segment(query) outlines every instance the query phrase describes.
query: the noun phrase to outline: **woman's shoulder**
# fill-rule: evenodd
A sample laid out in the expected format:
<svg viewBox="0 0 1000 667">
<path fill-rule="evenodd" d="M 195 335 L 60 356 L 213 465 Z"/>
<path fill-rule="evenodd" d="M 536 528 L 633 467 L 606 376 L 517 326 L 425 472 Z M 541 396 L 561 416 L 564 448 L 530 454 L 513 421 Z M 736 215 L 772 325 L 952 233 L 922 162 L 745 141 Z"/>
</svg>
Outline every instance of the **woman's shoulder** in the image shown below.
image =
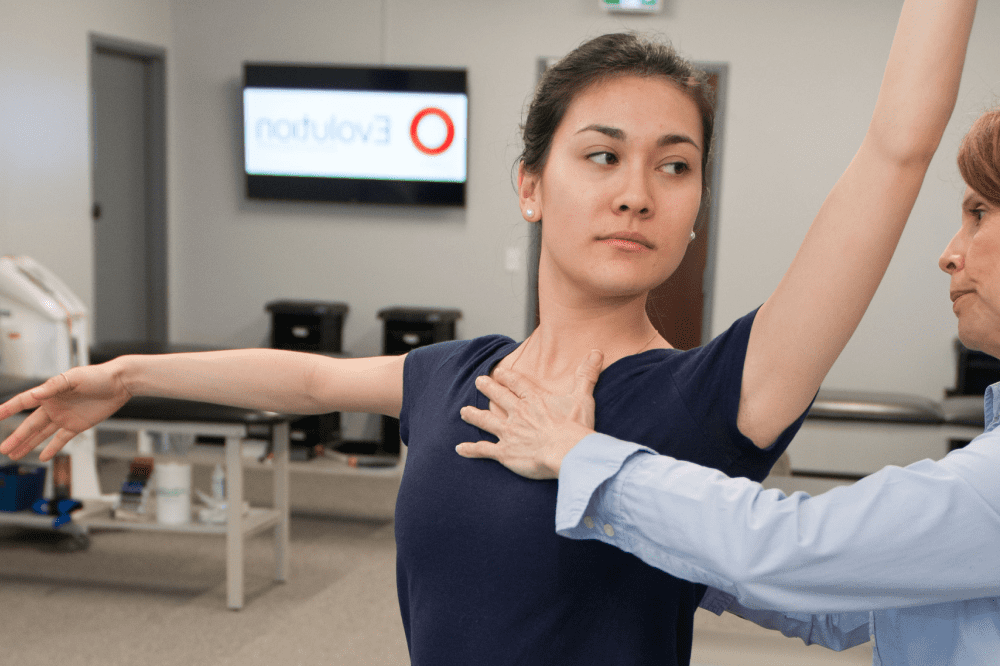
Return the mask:
<svg viewBox="0 0 1000 667">
<path fill-rule="evenodd" d="M 509 345 L 516 344 L 510 337 L 498 334 L 491 334 L 470 339 L 450 340 L 423 346 L 414 349 L 409 354 L 414 354 L 433 357 L 446 357 L 487 354 Z"/>
<path fill-rule="evenodd" d="M 728 328 L 703 345 L 685 350 L 670 348 L 659 348 L 646 351 L 620 359 L 608 368 L 615 368 L 615 374 L 630 376 L 651 372 L 658 372 L 690 374 L 709 371 L 721 365 L 727 367 L 742 366 L 756 309 L 738 319 Z"/>
<path fill-rule="evenodd" d="M 614 364 L 604 371 L 595 390 L 595 398 L 599 396 L 598 430 L 622 439 L 646 444 L 659 452 L 719 469 L 731 475 L 763 479 L 773 461 L 783 450 L 783 446 L 770 453 L 760 450 L 740 432 L 737 423 L 743 366 L 749 334 L 756 310 L 736 320 L 729 328 L 702 346 L 688 350 L 656 349 L 637 354 L 616 369 Z"/>
<path fill-rule="evenodd" d="M 518 344 L 508 336 L 495 334 L 468 339 L 446 341 L 416 348 L 408 353 L 406 366 L 419 366 L 423 368 L 447 368 L 451 369 L 474 368 L 495 358 L 497 362 Z"/>
<path fill-rule="evenodd" d="M 736 354 L 742 358 L 749 340 L 750 333 L 758 308 L 736 319 L 731 325 L 702 346 L 686 351 L 690 357 L 695 357 L 713 355 Z"/>
</svg>

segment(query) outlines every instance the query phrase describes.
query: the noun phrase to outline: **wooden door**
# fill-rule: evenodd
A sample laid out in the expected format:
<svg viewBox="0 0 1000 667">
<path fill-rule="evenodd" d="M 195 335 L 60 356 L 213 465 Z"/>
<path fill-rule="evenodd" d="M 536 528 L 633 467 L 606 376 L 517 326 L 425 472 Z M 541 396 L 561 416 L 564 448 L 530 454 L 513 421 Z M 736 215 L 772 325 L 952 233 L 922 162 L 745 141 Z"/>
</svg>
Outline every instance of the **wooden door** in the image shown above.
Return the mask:
<svg viewBox="0 0 1000 667">
<path fill-rule="evenodd" d="M 677 349 L 689 349 L 702 345 L 706 303 L 705 286 L 707 261 L 713 221 L 712 210 L 716 193 L 713 192 L 701 209 L 695 226 L 696 238 L 689 246 L 682 262 L 668 280 L 650 292 L 646 308 L 650 320 L 663 337 Z M 718 100 L 719 72 L 709 72 L 709 81 Z M 712 171 L 717 173 L 718 165 L 710 165 L 709 183 L 717 182 Z M 720 136 L 719 125 L 721 118 L 716 116 L 716 139 Z"/>
</svg>

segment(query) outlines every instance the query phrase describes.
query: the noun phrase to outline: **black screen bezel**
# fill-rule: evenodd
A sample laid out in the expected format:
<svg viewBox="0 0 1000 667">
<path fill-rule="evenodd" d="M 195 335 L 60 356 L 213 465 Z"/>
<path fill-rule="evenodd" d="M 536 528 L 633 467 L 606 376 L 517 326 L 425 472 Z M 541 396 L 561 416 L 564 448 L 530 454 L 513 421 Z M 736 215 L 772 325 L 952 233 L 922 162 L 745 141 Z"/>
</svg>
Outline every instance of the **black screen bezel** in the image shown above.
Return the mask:
<svg viewBox="0 0 1000 667">
<path fill-rule="evenodd" d="M 467 93 L 467 74 L 465 69 L 439 68 L 400 68 L 252 63 L 244 63 L 243 88 L 282 88 L 304 90 L 348 90 L 394 92 Z M 309 177 L 249 174 L 244 171 L 247 197 L 251 199 L 406 205 L 465 206 L 465 183 L 322 177 Z"/>
</svg>

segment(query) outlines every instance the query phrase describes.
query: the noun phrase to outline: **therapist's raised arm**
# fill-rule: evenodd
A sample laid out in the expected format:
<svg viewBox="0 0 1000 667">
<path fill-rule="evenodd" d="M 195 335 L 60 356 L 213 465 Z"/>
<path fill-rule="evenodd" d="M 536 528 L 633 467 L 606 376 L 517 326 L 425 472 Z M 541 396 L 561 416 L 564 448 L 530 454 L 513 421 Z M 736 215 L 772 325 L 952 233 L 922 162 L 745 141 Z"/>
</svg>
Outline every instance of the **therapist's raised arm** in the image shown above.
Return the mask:
<svg viewBox="0 0 1000 667">
<path fill-rule="evenodd" d="M 760 447 L 768 446 L 806 409 L 824 378 L 859 323 L 887 267 L 953 109 L 957 93 L 976 4 L 975 0 L 907 0 L 903 7 L 871 122 L 859 150 L 821 207 L 787 273 L 759 311 L 752 327 L 744 369 L 738 421 L 739 430 Z"/>
</svg>

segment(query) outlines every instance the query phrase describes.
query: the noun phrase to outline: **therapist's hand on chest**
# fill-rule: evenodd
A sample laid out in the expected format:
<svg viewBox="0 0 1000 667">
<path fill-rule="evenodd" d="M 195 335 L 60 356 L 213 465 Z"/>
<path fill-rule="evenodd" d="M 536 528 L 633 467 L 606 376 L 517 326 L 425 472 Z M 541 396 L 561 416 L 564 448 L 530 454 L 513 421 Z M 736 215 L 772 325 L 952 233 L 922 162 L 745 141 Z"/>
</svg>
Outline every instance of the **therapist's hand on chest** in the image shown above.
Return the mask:
<svg viewBox="0 0 1000 667">
<path fill-rule="evenodd" d="M 499 439 L 497 443 L 487 441 L 465 442 L 458 445 L 455 450 L 465 458 L 492 458 L 519 475 L 534 479 L 558 479 L 562 459 L 582 438 L 593 433 L 595 407 L 593 392 L 603 363 L 603 354 L 595 349 L 578 367 L 573 390 L 568 395 L 556 395 L 546 391 L 517 371 L 498 369 L 491 376 L 479 376 L 475 385 L 490 401 L 490 410 L 482 410 L 472 406 L 462 408 L 461 417 L 464 421 L 492 434 Z"/>
</svg>

